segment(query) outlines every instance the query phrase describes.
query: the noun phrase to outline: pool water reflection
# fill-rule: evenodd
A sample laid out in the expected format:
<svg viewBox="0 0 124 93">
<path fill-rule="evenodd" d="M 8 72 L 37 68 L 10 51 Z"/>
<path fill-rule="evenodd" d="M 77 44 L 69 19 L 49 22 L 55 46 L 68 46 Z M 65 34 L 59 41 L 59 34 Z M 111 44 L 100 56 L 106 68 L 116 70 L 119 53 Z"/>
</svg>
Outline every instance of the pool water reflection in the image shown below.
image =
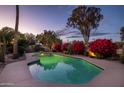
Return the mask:
<svg viewBox="0 0 124 93">
<path fill-rule="evenodd" d="M 63 56 L 57 55 L 53 55 L 51 56 L 41 56 L 39 61 L 35 62 L 29 64 L 29 69 L 33 77 L 38 80 L 45 81 L 51 83 L 69 84 L 84 84 L 90 81 L 91 80 L 97 75 L 101 73 L 102 69 L 99 68 L 91 64 L 84 60 L 70 57 Z"/>
</svg>

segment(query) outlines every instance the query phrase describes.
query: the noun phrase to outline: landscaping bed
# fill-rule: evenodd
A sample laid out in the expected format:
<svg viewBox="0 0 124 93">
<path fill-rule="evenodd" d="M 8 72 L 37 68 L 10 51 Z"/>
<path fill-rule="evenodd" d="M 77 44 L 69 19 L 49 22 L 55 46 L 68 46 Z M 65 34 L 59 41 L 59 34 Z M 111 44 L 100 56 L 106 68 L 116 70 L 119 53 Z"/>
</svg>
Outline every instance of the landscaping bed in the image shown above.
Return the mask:
<svg viewBox="0 0 124 93">
<path fill-rule="evenodd" d="M 0 62 L 0 73 L 1 73 L 3 69 L 5 66 L 6 65 Z"/>
</svg>

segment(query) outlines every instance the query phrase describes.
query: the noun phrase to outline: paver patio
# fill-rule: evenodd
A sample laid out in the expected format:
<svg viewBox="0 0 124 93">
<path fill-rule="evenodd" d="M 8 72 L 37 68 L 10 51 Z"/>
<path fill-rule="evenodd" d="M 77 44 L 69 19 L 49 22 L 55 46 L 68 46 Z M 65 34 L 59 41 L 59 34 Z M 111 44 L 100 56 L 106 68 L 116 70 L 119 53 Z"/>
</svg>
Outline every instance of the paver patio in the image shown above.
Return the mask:
<svg viewBox="0 0 124 93">
<path fill-rule="evenodd" d="M 19 62 L 13 63 L 6 65 L 2 72 L 1 71 L 0 78 L 0 86 L 5 86 L 5 84 L 8 84 L 8 86 L 20 86 L 24 87 L 27 86 L 32 87 L 30 86 L 36 87 L 34 86 L 38 87 L 43 86 L 43 87 L 56 86 L 60 86 L 67 87 L 65 86 L 71 87 L 76 86 L 80 87 L 81 86 L 86 86 L 95 87 L 95 86 L 99 87 L 103 86 L 104 87 L 113 87 L 111 86 L 119 87 L 123 87 L 124 85 L 124 73 L 123 75 L 124 69 L 124 64 L 118 63 L 120 62 L 113 61 L 101 60 L 87 57 L 74 55 L 72 56 L 75 57 L 81 58 L 90 62 L 91 63 L 96 65 L 104 69 L 101 74 L 98 75 L 89 82 L 89 83 L 85 85 L 77 84 L 79 85 L 63 84 L 51 84 L 48 82 L 40 81 L 36 80 L 35 81 L 31 75 L 29 70 L 27 64 L 33 61 L 39 60 L 38 59 L 38 57 L 34 56 L 32 56 L 32 53 L 28 53 L 27 55 L 26 53 L 27 59 Z M 71 55 L 67 55 L 65 56 L 69 56 Z"/>
</svg>

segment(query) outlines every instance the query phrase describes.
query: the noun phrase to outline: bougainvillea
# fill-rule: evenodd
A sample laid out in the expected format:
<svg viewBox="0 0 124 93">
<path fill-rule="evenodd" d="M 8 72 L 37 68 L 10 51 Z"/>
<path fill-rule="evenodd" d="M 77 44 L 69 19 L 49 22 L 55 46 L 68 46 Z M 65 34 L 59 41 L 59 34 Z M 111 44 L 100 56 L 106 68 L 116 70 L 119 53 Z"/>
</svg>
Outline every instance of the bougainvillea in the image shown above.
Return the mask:
<svg viewBox="0 0 124 93">
<path fill-rule="evenodd" d="M 90 43 L 90 48 L 89 46 L 90 51 L 94 52 L 94 53 L 103 57 L 109 57 L 115 54 L 116 54 L 117 45 L 113 43 L 112 42 L 111 40 L 103 39 L 98 39 Z"/>
<path fill-rule="evenodd" d="M 61 52 L 62 50 L 61 46 L 62 48 L 62 44 L 60 43 L 55 43 L 54 45 L 53 43 L 52 49 L 57 52 Z"/>
<path fill-rule="evenodd" d="M 73 53 L 80 54 L 82 54 L 84 51 L 85 47 L 83 41 L 73 41 L 72 44 L 72 49 Z"/>
<path fill-rule="evenodd" d="M 62 45 L 62 51 L 67 51 L 68 49 L 68 47 L 69 43 L 65 43 L 63 44 Z"/>
</svg>

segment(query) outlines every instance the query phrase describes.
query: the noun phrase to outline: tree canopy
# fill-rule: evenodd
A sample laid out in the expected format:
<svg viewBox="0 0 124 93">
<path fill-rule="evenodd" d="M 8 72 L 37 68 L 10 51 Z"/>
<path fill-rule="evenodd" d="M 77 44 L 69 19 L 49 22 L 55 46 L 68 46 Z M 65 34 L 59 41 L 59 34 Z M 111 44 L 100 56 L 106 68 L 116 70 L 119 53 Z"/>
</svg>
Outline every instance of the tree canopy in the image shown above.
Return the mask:
<svg viewBox="0 0 124 93">
<path fill-rule="evenodd" d="M 14 29 L 10 27 L 3 27 L 0 31 L 0 42 L 4 42 L 4 39 L 6 43 L 7 43 L 11 42 L 14 37 Z"/>
<path fill-rule="evenodd" d="M 36 37 L 37 41 L 39 41 L 45 46 L 51 49 L 53 43 L 57 42 L 61 42 L 61 41 L 58 37 L 54 31 L 52 31 L 48 30 L 50 31 L 44 30 L 44 33 L 38 34 Z"/>
<path fill-rule="evenodd" d="M 90 35 L 90 31 L 97 28 L 99 26 L 99 22 L 103 19 L 103 15 L 101 13 L 101 9 L 99 8 L 93 7 L 83 6 L 79 6 L 73 10 L 72 13 L 68 19 L 67 26 L 68 27 L 76 28 L 80 30 L 82 35 L 83 35 L 85 43 L 87 44 L 89 40 Z"/>
</svg>

